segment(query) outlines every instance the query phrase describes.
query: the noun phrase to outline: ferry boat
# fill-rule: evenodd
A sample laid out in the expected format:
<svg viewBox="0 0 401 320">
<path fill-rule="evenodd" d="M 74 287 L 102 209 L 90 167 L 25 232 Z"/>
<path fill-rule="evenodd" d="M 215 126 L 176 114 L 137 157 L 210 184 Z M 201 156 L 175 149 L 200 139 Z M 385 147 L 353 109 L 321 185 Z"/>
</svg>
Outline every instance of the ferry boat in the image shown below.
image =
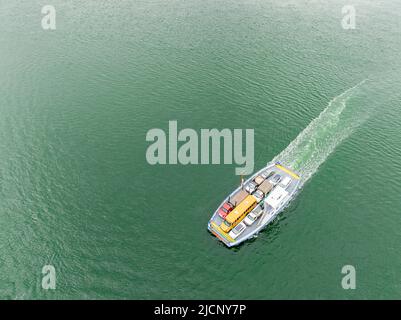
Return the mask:
<svg viewBox="0 0 401 320">
<path fill-rule="evenodd" d="M 278 163 L 268 163 L 267 166 L 257 172 L 244 182 L 225 199 L 214 213 L 208 224 L 208 230 L 224 243 L 228 247 L 236 246 L 245 241 L 252 238 L 276 218 L 279 213 L 283 210 L 296 195 L 300 187 L 301 177 L 292 170 Z"/>
</svg>

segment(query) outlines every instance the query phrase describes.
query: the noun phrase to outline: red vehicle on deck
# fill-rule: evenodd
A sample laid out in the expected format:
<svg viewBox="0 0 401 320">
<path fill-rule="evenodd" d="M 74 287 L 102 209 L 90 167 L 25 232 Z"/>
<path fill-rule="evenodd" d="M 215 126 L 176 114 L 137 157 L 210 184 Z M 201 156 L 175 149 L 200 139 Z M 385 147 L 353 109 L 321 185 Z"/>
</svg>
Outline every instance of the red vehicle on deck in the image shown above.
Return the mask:
<svg viewBox="0 0 401 320">
<path fill-rule="evenodd" d="M 225 202 L 221 208 L 219 208 L 218 212 L 220 217 L 224 219 L 225 219 L 228 214 L 233 210 L 234 206 L 227 202 Z"/>
</svg>

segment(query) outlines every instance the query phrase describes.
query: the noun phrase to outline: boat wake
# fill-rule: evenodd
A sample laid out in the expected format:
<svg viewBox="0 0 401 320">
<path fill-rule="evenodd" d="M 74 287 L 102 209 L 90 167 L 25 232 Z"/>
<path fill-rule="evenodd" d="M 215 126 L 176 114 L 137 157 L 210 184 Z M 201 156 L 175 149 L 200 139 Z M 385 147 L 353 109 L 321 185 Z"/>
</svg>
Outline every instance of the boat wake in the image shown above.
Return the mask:
<svg viewBox="0 0 401 320">
<path fill-rule="evenodd" d="M 347 102 L 358 88 L 366 81 L 366 79 L 331 100 L 325 109 L 279 154 L 275 157 L 273 161 L 280 162 L 286 166 L 298 172 L 301 176 L 304 184 L 317 170 L 320 166 L 342 141 L 348 137 L 360 124 L 366 120 L 367 116 L 363 114 L 363 110 L 347 107 Z"/>
</svg>

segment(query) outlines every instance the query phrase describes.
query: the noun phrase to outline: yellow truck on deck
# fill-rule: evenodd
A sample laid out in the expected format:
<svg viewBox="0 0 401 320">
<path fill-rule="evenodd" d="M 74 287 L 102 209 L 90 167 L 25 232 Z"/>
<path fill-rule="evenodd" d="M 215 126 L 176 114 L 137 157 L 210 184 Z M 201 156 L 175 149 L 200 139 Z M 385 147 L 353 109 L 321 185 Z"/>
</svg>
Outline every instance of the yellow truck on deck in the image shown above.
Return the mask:
<svg viewBox="0 0 401 320">
<path fill-rule="evenodd" d="M 257 204 L 257 199 L 252 195 L 248 195 L 236 208 L 228 214 L 225 220 L 221 223 L 220 227 L 223 231 L 227 233 L 228 232 L 238 224 L 249 212 L 253 210 L 253 209 Z"/>
</svg>

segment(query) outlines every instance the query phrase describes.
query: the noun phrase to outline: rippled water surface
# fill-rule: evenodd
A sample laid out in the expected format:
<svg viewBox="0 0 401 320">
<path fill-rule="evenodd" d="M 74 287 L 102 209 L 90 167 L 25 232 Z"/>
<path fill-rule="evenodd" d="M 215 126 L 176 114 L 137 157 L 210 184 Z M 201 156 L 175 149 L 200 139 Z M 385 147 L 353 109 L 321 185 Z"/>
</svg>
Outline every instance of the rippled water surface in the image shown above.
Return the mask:
<svg viewBox="0 0 401 320">
<path fill-rule="evenodd" d="M 41 27 L 43 1 L 0 1 L 0 297 L 14 299 L 49 298 L 254 298 L 259 299 L 282 298 L 401 298 L 401 179 L 401 4 L 397 1 L 354 0 L 357 13 L 356 30 L 343 30 L 341 25 L 343 1 L 203 0 L 173 1 L 53 1 L 57 14 L 57 30 L 44 32 Z M 183 166 L 179 165 L 151 166 L 145 160 L 147 130 L 154 128 L 168 129 L 168 120 L 177 120 L 179 128 L 255 128 L 255 170 L 276 157 L 299 171 L 306 181 L 297 199 L 256 239 L 230 251 L 207 232 L 207 222 L 217 205 L 239 182 L 232 165 Z M 55 266 L 57 274 L 57 290 L 46 291 L 41 288 L 41 269 L 47 263 Z M 343 290 L 341 286 L 341 267 L 348 263 L 357 269 L 357 290 Z"/>
</svg>

